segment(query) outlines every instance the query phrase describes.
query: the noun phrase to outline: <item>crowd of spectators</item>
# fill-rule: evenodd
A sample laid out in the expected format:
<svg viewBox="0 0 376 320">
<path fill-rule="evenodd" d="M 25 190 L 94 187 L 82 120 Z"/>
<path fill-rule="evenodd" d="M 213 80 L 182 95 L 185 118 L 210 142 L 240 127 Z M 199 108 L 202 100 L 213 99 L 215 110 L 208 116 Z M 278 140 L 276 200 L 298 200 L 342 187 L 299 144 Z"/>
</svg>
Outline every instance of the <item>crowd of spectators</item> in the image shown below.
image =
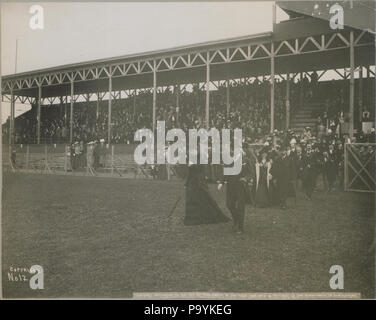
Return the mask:
<svg viewBox="0 0 376 320">
<path fill-rule="evenodd" d="M 256 81 L 252 83 L 234 82 L 230 89 L 230 110 L 227 109 L 226 87 L 222 86 L 210 91 L 210 126 L 218 128 L 242 128 L 248 137 L 260 137 L 269 131 L 270 121 L 270 84 L 266 81 Z M 195 128 L 205 127 L 205 90 L 193 85 L 191 90 L 186 90 L 177 95 L 174 89 L 170 88 L 158 93 L 157 102 L 156 119 L 166 121 L 166 129 L 178 127 L 184 130 Z M 138 128 L 152 128 L 152 101 L 153 97 L 151 92 L 143 92 L 136 95 L 121 99 L 112 100 L 111 143 L 123 143 L 128 144 L 133 142 L 134 134 Z M 98 103 L 94 101 L 86 102 L 78 102 L 74 103 L 73 120 L 73 140 L 86 142 L 103 139 L 107 142 L 108 122 L 108 102 L 104 100 Z M 68 142 L 69 138 L 70 105 L 62 104 L 56 104 L 41 107 L 41 141 L 48 143 L 61 143 Z M 16 119 L 16 143 L 34 143 L 37 132 L 36 107 Z M 282 87 L 283 82 L 276 82 L 275 109 L 276 128 L 282 128 L 285 115 L 285 100 Z M 8 129 L 5 125 L 4 132 L 6 134 Z"/>
<path fill-rule="evenodd" d="M 108 101 L 75 102 L 73 112 L 73 142 L 78 141 L 88 142 L 105 139 L 106 143 L 119 144 L 133 144 L 134 134 L 138 128 L 152 128 L 152 108 L 153 96 L 151 91 L 145 91 L 133 96 L 120 99 L 113 99 L 111 119 L 111 139 L 107 141 L 108 127 Z M 229 111 L 227 107 L 227 88 L 223 84 L 210 92 L 210 122 L 209 127 L 224 128 L 241 128 L 244 136 L 251 142 L 261 138 L 270 131 L 270 81 L 256 78 L 253 82 L 235 81 L 230 84 Z M 315 102 L 319 104 L 312 116 L 317 119 L 317 133 L 320 138 L 328 130 L 335 132 L 340 122 L 345 122 L 348 105 L 348 89 L 343 81 L 319 82 L 314 72 L 309 79 L 304 76 L 300 81 L 290 81 L 290 110 L 292 115 L 307 102 Z M 175 88 L 169 88 L 157 94 L 157 101 L 156 120 L 166 120 L 166 129 L 177 127 L 186 130 L 193 128 L 205 127 L 205 112 L 206 90 L 194 84 L 190 89 L 177 94 Z M 64 143 L 69 142 L 70 132 L 70 104 L 56 104 L 41 107 L 41 142 L 48 143 Z M 16 118 L 15 133 L 15 143 L 35 143 L 37 130 L 36 107 Z M 284 130 L 286 123 L 286 79 L 277 79 L 275 85 L 275 109 L 274 113 L 275 129 Z M 7 136 L 9 126 L 5 125 L 3 129 L 3 135 Z"/>
</svg>

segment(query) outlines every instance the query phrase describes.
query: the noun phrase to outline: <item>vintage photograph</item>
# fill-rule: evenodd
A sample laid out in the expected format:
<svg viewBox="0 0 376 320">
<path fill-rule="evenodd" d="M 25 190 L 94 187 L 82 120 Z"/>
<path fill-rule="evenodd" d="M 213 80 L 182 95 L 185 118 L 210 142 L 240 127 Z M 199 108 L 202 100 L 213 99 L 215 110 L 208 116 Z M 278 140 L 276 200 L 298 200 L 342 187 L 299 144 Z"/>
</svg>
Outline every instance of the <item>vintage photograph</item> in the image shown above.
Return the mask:
<svg viewBox="0 0 376 320">
<path fill-rule="evenodd" d="M 376 237 L 375 231 L 376 151 L 375 118 L 375 1 L 341 0 L 337 1 L 245 1 L 59 2 L 5 1 L 1 2 L 1 251 L 1 297 L 5 299 L 117 298 L 132 299 L 376 299 L 375 263 Z"/>
</svg>

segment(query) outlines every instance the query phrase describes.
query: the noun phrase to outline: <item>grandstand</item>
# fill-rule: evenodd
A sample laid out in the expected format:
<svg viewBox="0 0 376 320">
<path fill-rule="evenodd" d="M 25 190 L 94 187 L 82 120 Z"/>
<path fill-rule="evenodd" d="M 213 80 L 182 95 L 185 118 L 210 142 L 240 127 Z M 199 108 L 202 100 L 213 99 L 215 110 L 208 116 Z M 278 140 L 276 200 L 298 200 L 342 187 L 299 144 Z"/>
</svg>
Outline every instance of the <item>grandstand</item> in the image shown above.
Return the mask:
<svg viewBox="0 0 376 320">
<path fill-rule="evenodd" d="M 341 135 L 347 134 L 351 137 L 362 132 L 365 121 L 367 130 L 374 126 L 375 110 L 375 41 L 372 25 L 366 27 L 354 18 L 358 14 L 350 14 L 355 10 L 365 10 L 362 6 L 350 7 L 346 17 L 350 25 L 336 30 L 331 29 L 328 20 L 331 16 L 318 14 L 316 10 L 329 11 L 318 8 L 311 2 L 312 14 L 308 15 L 306 9 L 309 5 L 302 7 L 295 2 L 283 2 L 277 4 L 290 15 L 290 19 L 273 24 L 272 32 L 157 51 L 86 62 L 6 76 L 2 80 L 2 98 L 11 102 L 11 116 L 3 127 L 3 142 L 14 146 L 20 168 L 30 169 L 29 157 L 35 159 L 35 168 L 50 171 L 49 161 L 57 171 L 71 171 L 69 144 L 104 140 L 107 150 L 103 167 L 106 172 L 139 171 L 132 162 L 132 155 L 119 153 L 133 143 L 134 134 L 138 128 L 155 128 L 156 121 L 165 119 L 167 128 L 178 127 L 185 129 L 203 127 L 230 128 L 239 127 L 243 129 L 243 135 L 249 143 L 264 143 L 265 136 L 270 133 L 292 129 L 300 135 L 309 126 L 315 135 L 333 130 Z M 30 103 L 33 108 L 15 119 L 14 105 L 16 101 Z M 11 147 L 4 147 L 3 164 L 5 168 L 11 166 Z M 40 144 L 53 145 L 47 150 L 54 150 L 51 155 L 45 153 Z"/>
</svg>

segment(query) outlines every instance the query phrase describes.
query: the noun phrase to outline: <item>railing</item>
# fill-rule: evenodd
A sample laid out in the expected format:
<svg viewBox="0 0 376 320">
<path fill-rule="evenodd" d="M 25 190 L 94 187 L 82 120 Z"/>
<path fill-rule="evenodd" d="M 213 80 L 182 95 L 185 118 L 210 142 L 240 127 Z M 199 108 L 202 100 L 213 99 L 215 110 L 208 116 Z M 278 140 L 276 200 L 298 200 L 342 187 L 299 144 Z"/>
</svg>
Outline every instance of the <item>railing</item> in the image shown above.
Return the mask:
<svg viewBox="0 0 376 320">
<path fill-rule="evenodd" d="M 46 173 L 88 175 L 97 176 L 111 176 L 135 178 L 158 179 L 165 179 L 169 180 L 184 177 L 184 170 L 179 166 L 175 166 L 167 165 L 163 166 L 141 165 L 136 164 L 133 157 L 135 145 L 100 145 L 96 157 L 93 152 L 88 154 L 85 150 L 79 153 L 72 152 L 71 147 L 65 144 L 26 144 L 17 144 L 12 147 L 8 145 L 3 145 L 3 170 L 15 172 L 31 172 Z"/>
<path fill-rule="evenodd" d="M 111 177 L 136 178 L 168 180 L 185 179 L 187 172 L 187 165 L 138 165 L 134 160 L 134 151 L 137 145 L 119 144 L 108 145 L 104 144 L 99 145 L 95 156 L 92 149 L 88 154 L 85 150 L 79 154 L 72 152 L 70 145 L 64 144 L 16 144 L 11 147 L 8 145 L 3 145 L 3 171 L 20 172 L 35 172 L 45 174 L 49 173 Z M 205 174 L 209 182 L 214 182 L 223 179 L 223 165 L 215 164 L 213 165 L 205 165 Z M 250 152 L 254 161 L 255 159 L 255 152 L 262 148 L 263 144 L 253 144 L 247 146 L 254 151 Z"/>
</svg>

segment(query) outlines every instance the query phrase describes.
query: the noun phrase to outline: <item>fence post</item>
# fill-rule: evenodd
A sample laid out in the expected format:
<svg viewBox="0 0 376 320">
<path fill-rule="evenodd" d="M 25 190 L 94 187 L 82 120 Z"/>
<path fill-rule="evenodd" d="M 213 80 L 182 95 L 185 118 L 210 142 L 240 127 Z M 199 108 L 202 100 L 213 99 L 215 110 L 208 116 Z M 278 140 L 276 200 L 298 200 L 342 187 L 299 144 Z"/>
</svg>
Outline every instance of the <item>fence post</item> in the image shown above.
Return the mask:
<svg viewBox="0 0 376 320">
<path fill-rule="evenodd" d="M 10 167 L 12 172 L 16 172 L 15 171 L 12 160 L 12 153 L 13 149 L 11 144 L 10 143 L 9 148 L 8 155 Z"/>
<path fill-rule="evenodd" d="M 66 144 L 64 147 L 64 172 L 67 173 L 67 153 L 68 149 Z"/>
<path fill-rule="evenodd" d="M 167 176 L 167 180 L 170 180 L 171 178 L 170 165 L 167 161 L 166 166 Z"/>
<path fill-rule="evenodd" d="M 114 145 L 111 145 L 111 176 L 113 175 L 114 167 Z"/>
<path fill-rule="evenodd" d="M 349 144 L 345 142 L 344 149 L 344 191 L 349 191 L 347 190 L 348 188 L 348 150 Z"/>
<path fill-rule="evenodd" d="M 26 168 L 28 171 L 29 167 L 29 145 L 27 145 L 26 148 Z"/>
<path fill-rule="evenodd" d="M 45 170 L 46 172 L 48 167 L 47 156 L 47 143 L 45 146 Z"/>
</svg>

